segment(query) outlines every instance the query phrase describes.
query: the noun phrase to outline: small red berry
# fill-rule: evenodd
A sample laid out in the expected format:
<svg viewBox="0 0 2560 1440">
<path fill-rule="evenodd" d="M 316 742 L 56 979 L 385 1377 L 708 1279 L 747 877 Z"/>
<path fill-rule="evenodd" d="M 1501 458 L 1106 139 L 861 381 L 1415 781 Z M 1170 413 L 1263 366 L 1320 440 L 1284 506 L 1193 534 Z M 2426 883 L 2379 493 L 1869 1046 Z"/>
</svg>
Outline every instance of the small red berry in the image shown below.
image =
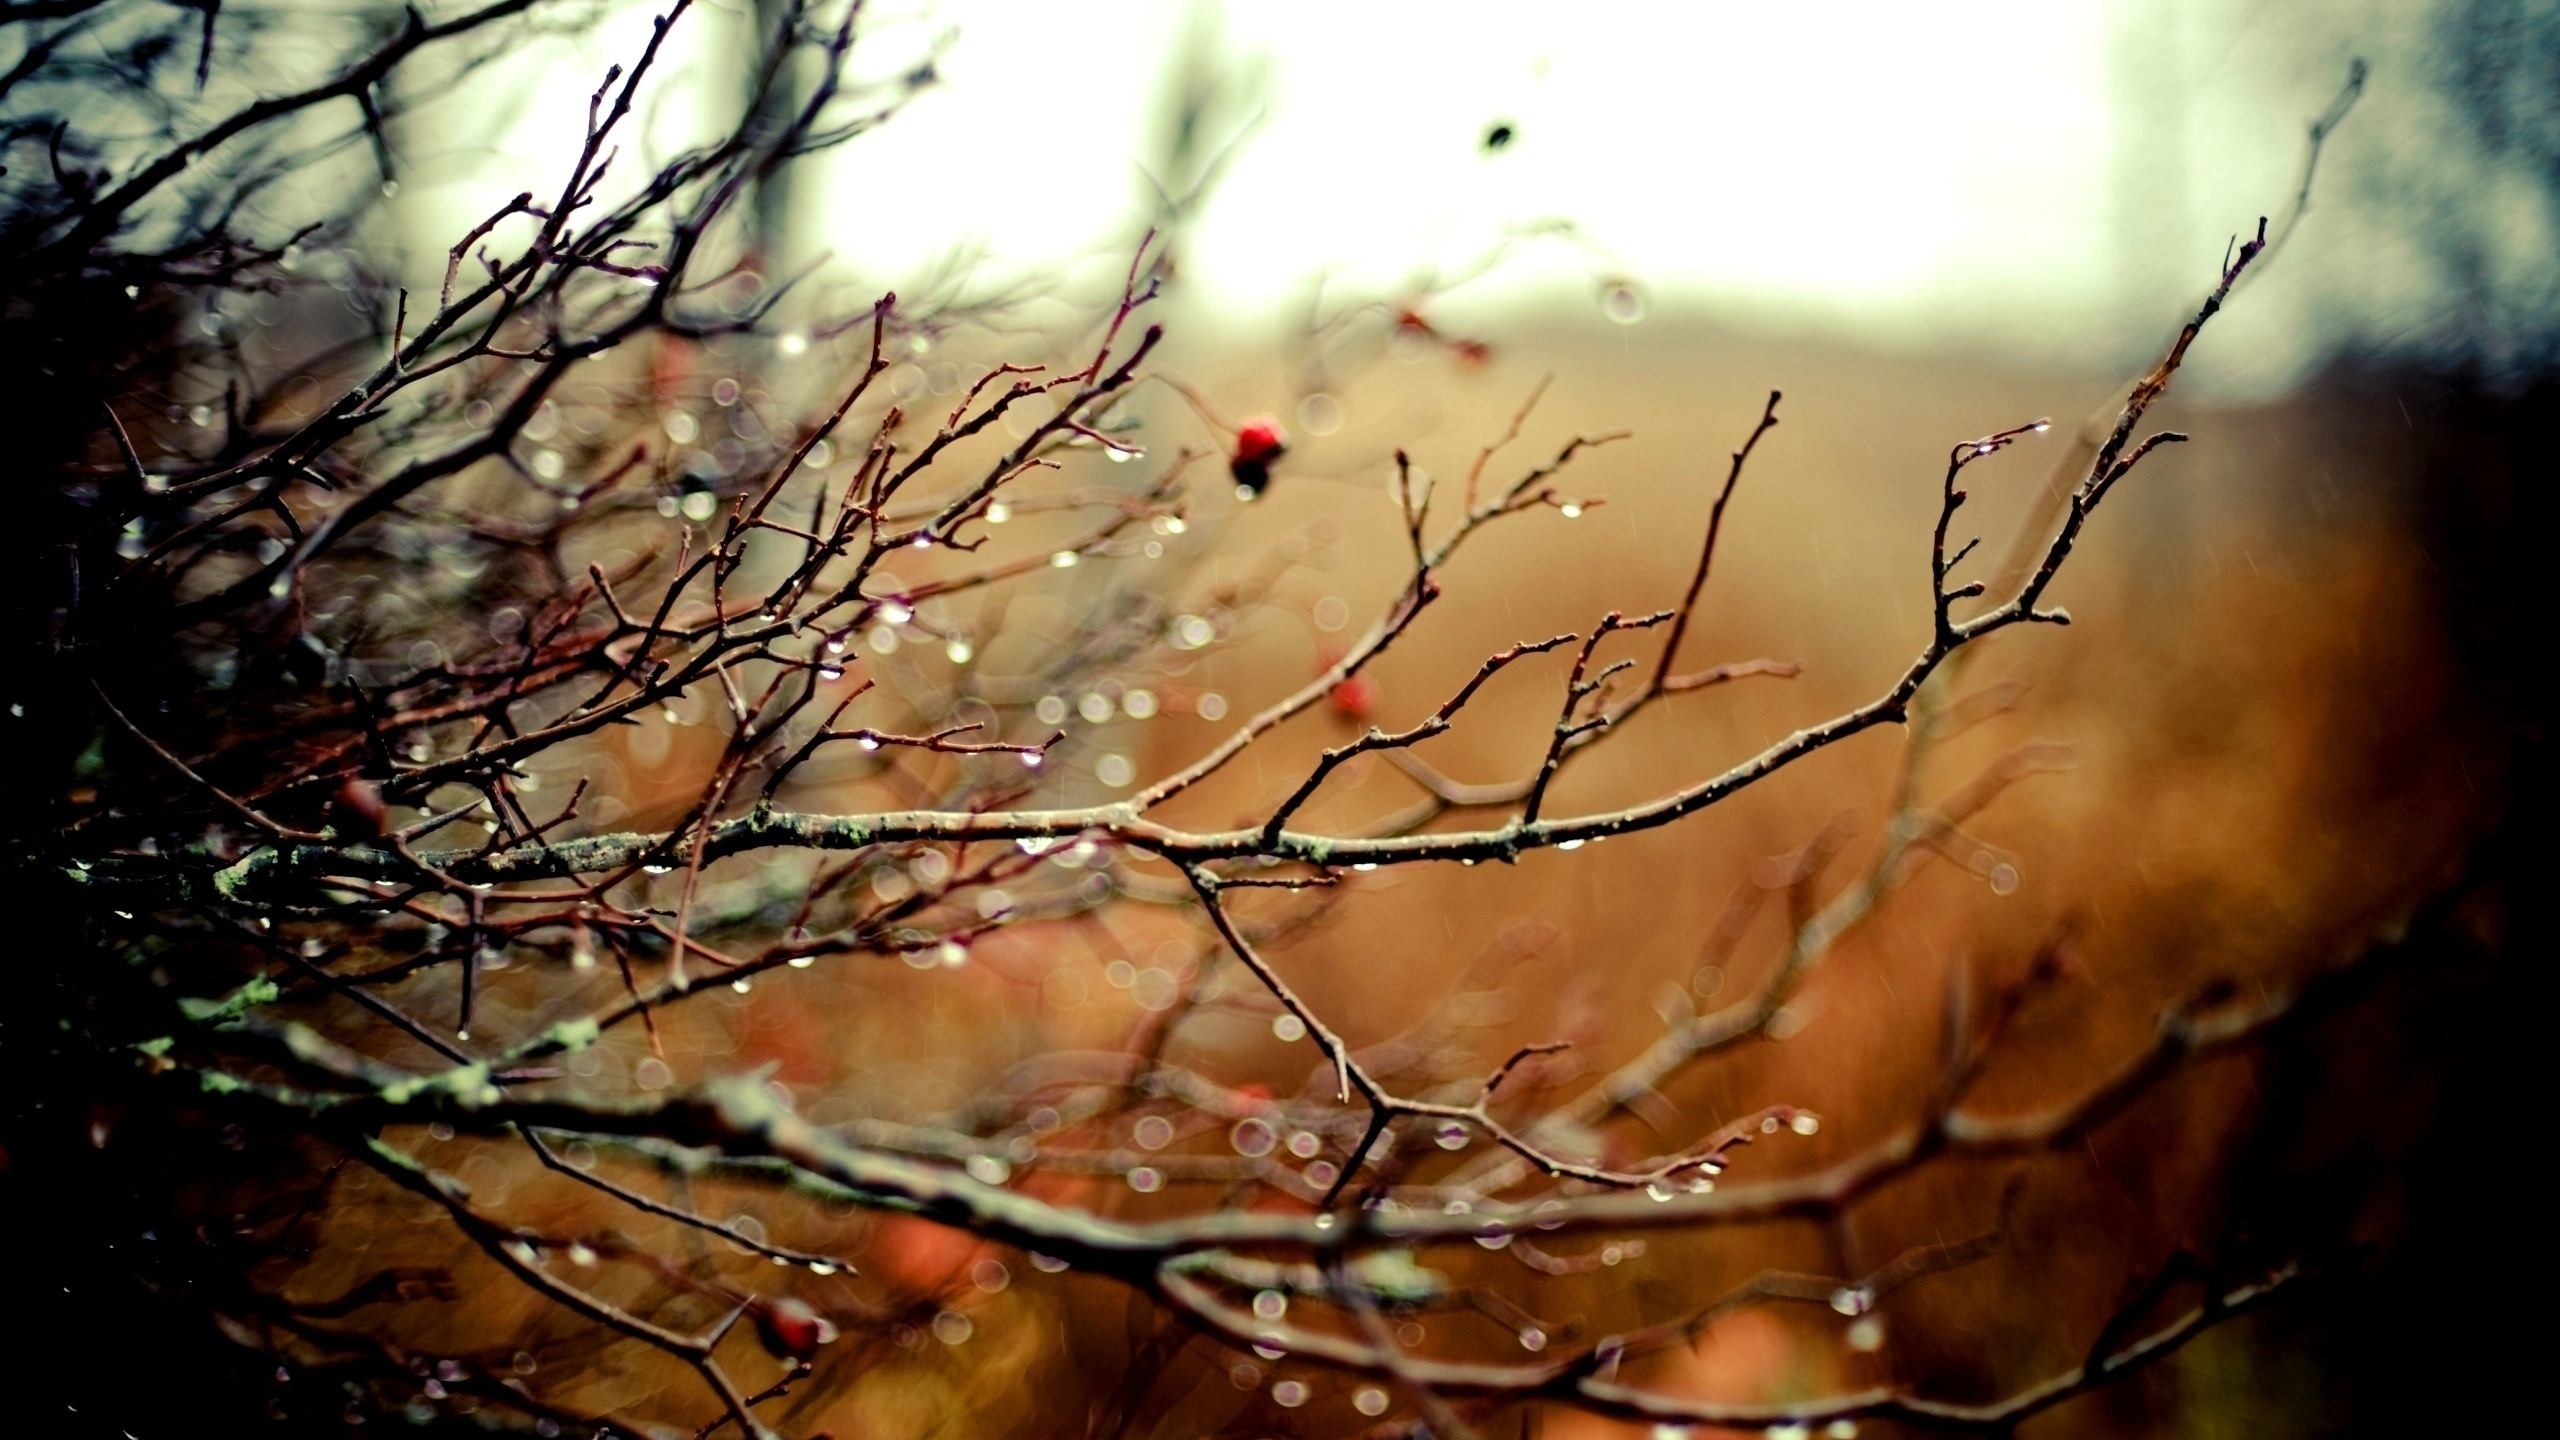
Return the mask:
<svg viewBox="0 0 2560 1440">
<path fill-rule="evenodd" d="M 1275 418 L 1267 415 L 1249 418 L 1240 426 L 1230 464 L 1231 472 L 1240 486 L 1257 495 L 1270 483 L 1270 465 L 1287 450 L 1287 438 Z"/>
<path fill-rule="evenodd" d="M 837 1338 L 838 1328 L 810 1305 L 796 1298 L 787 1297 L 775 1300 L 753 1302 L 751 1313 L 760 1338 L 767 1349 L 777 1357 L 805 1361 L 812 1359 L 819 1348 Z"/>
<path fill-rule="evenodd" d="M 1331 708 L 1338 714 L 1354 720 L 1368 719 L 1378 697 L 1376 684 L 1365 675 L 1353 675 L 1333 686 L 1328 697 Z"/>
<path fill-rule="evenodd" d="M 349 776 L 336 791 L 333 800 L 334 817 L 342 828 L 352 836 L 379 837 L 384 831 L 388 808 L 378 785 L 360 776 Z"/>
</svg>

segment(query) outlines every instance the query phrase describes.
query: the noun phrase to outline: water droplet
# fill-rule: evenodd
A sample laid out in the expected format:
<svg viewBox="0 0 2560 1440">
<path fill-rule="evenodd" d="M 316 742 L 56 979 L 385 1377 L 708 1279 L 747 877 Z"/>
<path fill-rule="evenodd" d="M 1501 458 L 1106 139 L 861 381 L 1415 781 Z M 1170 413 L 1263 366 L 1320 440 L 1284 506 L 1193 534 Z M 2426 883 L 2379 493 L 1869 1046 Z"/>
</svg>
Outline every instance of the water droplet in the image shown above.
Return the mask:
<svg viewBox="0 0 2560 1440">
<path fill-rule="evenodd" d="M 1194 701 L 1195 712 L 1202 718 L 1213 722 L 1223 719 L 1228 712 L 1228 703 L 1222 695 L 1212 691 L 1201 693 Z"/>
<path fill-rule="evenodd" d="M 1363 1386 L 1353 1394 L 1353 1406 L 1361 1415 L 1374 1417 L 1384 1413 L 1390 1403 L 1386 1391 L 1374 1386 Z"/>
<path fill-rule="evenodd" d="M 752 987 L 750 979 L 742 977 L 732 982 L 731 988 L 735 993 L 742 994 L 749 993 Z"/>
<path fill-rule="evenodd" d="M 1997 895 L 2006 896 L 2018 890 L 2020 878 L 2018 870 L 2011 864 L 2001 863 L 1993 867 L 1989 877 L 1990 888 Z"/>
<path fill-rule="evenodd" d="M 814 956 L 794 956 L 786 962 L 787 966 L 794 969 L 804 969 L 811 968 L 815 962 Z"/>
<path fill-rule="evenodd" d="M 1565 519 L 1578 519 L 1584 514 L 1584 508 L 1579 502 L 1566 502 L 1559 506 L 1559 512 Z"/>
<path fill-rule="evenodd" d="M 1215 639 L 1215 625 L 1207 618 L 1195 615 L 1178 616 L 1170 627 L 1170 641 L 1178 650 L 1193 650 L 1206 646 Z"/>
<path fill-rule="evenodd" d="M 1845 1316 L 1856 1316 L 1864 1314 L 1872 1305 L 1875 1296 L 1868 1287 L 1861 1285 L 1844 1287 L 1835 1290 L 1828 1301 L 1835 1312 Z"/>
<path fill-rule="evenodd" d="M 1870 1314 L 1860 1319 L 1848 1328 L 1845 1338 L 1850 1348 L 1862 1353 L 1872 1353 L 1881 1348 L 1885 1337 L 1885 1327 L 1881 1316 Z"/>
<path fill-rule="evenodd" d="M 1304 1038 L 1308 1032 L 1305 1023 L 1294 1014 L 1283 1013 L 1272 1021 L 1272 1033 L 1283 1042 L 1293 1043 Z"/>
<path fill-rule="evenodd" d="M 1658 1181 L 1649 1183 L 1644 1188 L 1645 1194 L 1657 1203 L 1669 1202 L 1674 1196 L 1674 1191 L 1666 1185 Z"/>
<path fill-rule="evenodd" d="M 1142 688 L 1133 688 L 1124 692 L 1121 701 L 1121 708 L 1130 718 L 1144 720 L 1158 714 L 1159 704 L 1157 696 L 1150 690 Z"/>
<path fill-rule="evenodd" d="M 1523 1349 L 1535 1353 L 1543 1350 L 1549 1341 L 1545 1330 L 1535 1326 L 1522 1327 L 1518 1334 L 1518 1340 Z"/>
<path fill-rule="evenodd" d="M 1810 1429 L 1799 1421 L 1771 1426 L 1765 1432 L 1766 1440 L 1808 1440 Z"/>
<path fill-rule="evenodd" d="M 1645 295 L 1633 281 L 1621 279 L 1610 283 L 1603 288 L 1600 297 L 1600 306 L 1605 317 L 1618 325 L 1634 325 L 1645 317 L 1648 307 Z"/>
<path fill-rule="evenodd" d="M 974 656 L 974 649 L 971 643 L 964 639 L 954 638 L 948 642 L 945 648 L 947 658 L 954 664 L 968 664 Z"/>
<path fill-rule="evenodd" d="M 931 1330 L 935 1337 L 947 1346 L 956 1347 L 966 1343 L 974 1334 L 974 1323 L 966 1316 L 954 1311 L 943 1311 L 935 1316 L 931 1324 Z"/>
<path fill-rule="evenodd" d="M 1067 702 L 1059 695 L 1044 695 L 1035 702 L 1034 715 L 1042 724 L 1054 726 L 1063 722 L 1068 714 Z"/>
<path fill-rule="evenodd" d="M 1314 1157 L 1322 1147 L 1322 1139 L 1311 1131 L 1298 1131 L 1289 1137 L 1287 1147 L 1291 1154 L 1300 1159 L 1308 1159 Z"/>
<path fill-rule="evenodd" d="M 1049 560 L 1052 567 L 1061 569 L 1073 568 L 1081 562 L 1081 555 L 1073 550 L 1061 550 L 1054 553 Z"/>
<path fill-rule="evenodd" d="M 1154 1193 L 1162 1188 L 1164 1181 L 1162 1173 L 1152 1167 L 1138 1166 L 1128 1171 L 1125 1179 L 1130 1188 L 1142 1194 Z"/>
<path fill-rule="evenodd" d="M 1152 1150 L 1161 1149 L 1172 1142 L 1175 1137 L 1174 1125 L 1162 1115 L 1147 1115 L 1137 1122 L 1133 1132 L 1136 1142 L 1143 1147 Z"/>
<path fill-rule="evenodd" d="M 969 949 L 958 940 L 946 938 L 935 949 L 934 956 L 942 967 L 955 969 L 964 966 L 970 958 Z"/>
<path fill-rule="evenodd" d="M 971 1283 L 983 1293 L 992 1294 L 1000 1293 L 1009 1286 L 1011 1279 L 1009 1269 L 998 1260 L 990 1257 L 981 1259 L 971 1268 Z"/>
<path fill-rule="evenodd" d="M 1809 1113 L 1798 1113 L 1788 1122 L 1794 1134 L 1801 1136 L 1810 1136 L 1819 1132 L 1820 1124 L 1818 1117 Z"/>
<path fill-rule="evenodd" d="M 1469 1142 L 1469 1129 L 1461 1122 L 1449 1121 L 1439 1126 L 1434 1135 L 1436 1143 L 1445 1150 L 1453 1151 L 1464 1149 Z"/>
<path fill-rule="evenodd" d="M 1276 1322 L 1284 1316 L 1288 1307 L 1288 1298 L 1284 1293 L 1273 1289 L 1264 1289 L 1257 1293 L 1251 1303 L 1252 1311 L 1257 1318 L 1269 1322 Z"/>
<path fill-rule="evenodd" d="M 1034 1269 L 1046 1274 L 1062 1273 L 1069 1268 L 1069 1262 L 1033 1251 L 1028 1258 Z"/>
<path fill-rule="evenodd" d="M 1259 1158 L 1271 1153 L 1277 1142 L 1276 1132 L 1270 1124 L 1258 1118 L 1249 1117 L 1237 1122 L 1230 1132 L 1230 1144 L 1237 1153 L 1248 1158 Z"/>
<path fill-rule="evenodd" d="M 1825 1428 L 1824 1433 L 1831 1440 L 1853 1440 L 1859 1432 L 1858 1422 L 1853 1419 L 1844 1418 L 1830 1422 Z"/>
<path fill-rule="evenodd" d="M 1310 1394 L 1309 1388 L 1302 1382 L 1295 1380 L 1285 1380 L 1273 1385 L 1271 1393 L 1273 1401 L 1283 1408 L 1296 1408 L 1305 1404 Z"/>
<path fill-rule="evenodd" d="M 1319 391 L 1303 397 L 1297 409 L 1297 418 L 1302 428 L 1311 435 L 1324 436 L 1336 433 L 1343 427 L 1346 417 L 1344 407 L 1337 398 L 1327 393 Z"/>
<path fill-rule="evenodd" d="M 1781 1122 L 1774 1116 L 1762 1118 L 1759 1128 L 1761 1133 L 1765 1135 L 1777 1133 Z"/>
<path fill-rule="evenodd" d="M 566 1249 L 565 1253 L 570 1262 L 582 1267 L 595 1265 L 598 1259 L 597 1252 L 583 1242 L 572 1242 Z"/>
<path fill-rule="evenodd" d="M 1002 1185 L 1010 1176 L 1010 1167 L 1005 1160 L 995 1155 L 981 1153 L 969 1156 L 963 1163 L 964 1170 L 974 1179 L 986 1185 Z"/>
</svg>

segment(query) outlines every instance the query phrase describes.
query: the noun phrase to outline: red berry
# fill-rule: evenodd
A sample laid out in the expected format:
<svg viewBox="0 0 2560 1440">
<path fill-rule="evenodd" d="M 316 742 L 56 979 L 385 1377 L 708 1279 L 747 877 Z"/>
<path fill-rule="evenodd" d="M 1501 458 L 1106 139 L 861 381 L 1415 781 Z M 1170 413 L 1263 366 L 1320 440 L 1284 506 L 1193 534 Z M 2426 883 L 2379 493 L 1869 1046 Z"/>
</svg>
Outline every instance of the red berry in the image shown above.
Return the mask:
<svg viewBox="0 0 2560 1440">
<path fill-rule="evenodd" d="M 1286 436 L 1272 416 L 1257 416 L 1244 422 L 1238 432 L 1235 450 L 1230 462 L 1231 472 L 1239 485 L 1256 495 L 1270 483 L 1270 464 L 1286 451 Z"/>
<path fill-rule="evenodd" d="M 355 836 L 376 837 L 383 833 L 388 808 L 378 785 L 359 776 L 349 776 L 333 796 L 336 817 L 344 830 Z"/>
<path fill-rule="evenodd" d="M 1375 683 L 1364 675 L 1354 675 L 1335 685 L 1329 693 L 1329 703 L 1336 713 L 1355 720 L 1367 719 L 1379 697 Z"/>
<path fill-rule="evenodd" d="M 1266 463 L 1284 452 L 1287 438 L 1274 417 L 1259 416 L 1246 420 L 1239 429 L 1234 457 L 1240 461 Z"/>
<path fill-rule="evenodd" d="M 837 1338 L 838 1330 L 834 1324 L 808 1304 L 795 1298 L 786 1297 L 776 1300 L 755 1302 L 751 1311 L 759 1336 L 767 1349 L 777 1357 L 805 1361 L 812 1359 L 819 1348 Z"/>
</svg>

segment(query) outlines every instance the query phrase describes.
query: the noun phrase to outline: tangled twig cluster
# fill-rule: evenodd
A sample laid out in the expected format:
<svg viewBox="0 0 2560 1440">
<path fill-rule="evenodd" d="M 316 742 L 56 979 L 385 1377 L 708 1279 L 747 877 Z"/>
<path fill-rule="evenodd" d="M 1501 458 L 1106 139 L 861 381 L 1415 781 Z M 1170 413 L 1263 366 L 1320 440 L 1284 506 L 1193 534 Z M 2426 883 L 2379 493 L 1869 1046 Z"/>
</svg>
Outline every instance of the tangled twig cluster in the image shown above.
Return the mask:
<svg viewBox="0 0 2560 1440">
<path fill-rule="evenodd" d="M 1576 1239 L 1834 1213 L 1933 1159 L 2068 1147 L 2185 1063 L 2256 1040 L 2386 951 L 2272 999 L 2200 996 L 2096 1089 L 2042 1113 L 1989 1119 L 1965 1100 L 2009 1013 L 2067 962 L 2068 936 L 1984 1002 L 1956 977 L 1936 1087 L 1880 1139 L 1810 1174 L 1733 1178 L 1755 1140 L 1815 1133 L 1810 1111 L 1778 1103 L 1650 1157 L 1611 1161 L 1585 1138 L 1683 1072 L 1781 1028 L 1803 977 L 1998 794 L 2054 757 L 2032 745 L 1931 796 L 1932 751 L 2015 694 L 1957 684 L 1970 647 L 2009 628 L 2070 622 L 2044 598 L 2114 489 L 2174 432 L 2140 433 L 2145 416 L 2267 241 L 2242 244 L 2171 348 L 2082 451 L 2059 513 L 1984 577 L 1961 530 L 1967 469 L 2047 428 L 2018 425 L 1953 447 L 1930 545 L 1931 636 L 1881 691 L 1723 771 L 1606 812 L 1561 807 L 1555 782 L 1659 701 L 1796 667 L 1682 657 L 1748 460 L 1780 420 L 1774 392 L 1713 493 L 1691 580 L 1675 605 L 1505 647 L 1420 720 L 1332 746 L 1240 824 L 1206 829 L 1165 816 L 1296 719 L 1325 710 L 1432 612 L 1452 557 L 1488 528 L 1582 509 L 1563 479 L 1600 434 L 1499 479 L 1527 407 L 1449 493 L 1399 453 L 1394 476 L 1408 569 L 1386 610 L 1304 684 L 1153 777 L 1091 737 L 1172 709 L 1218 725 L 1224 702 L 1182 684 L 1183 656 L 1227 641 L 1262 581 L 1176 600 L 1209 546 L 1201 452 L 1149 453 L 1132 397 L 1152 382 L 1200 395 L 1155 362 L 1164 249 L 1150 240 L 1062 365 L 985 364 L 935 385 L 922 368 L 958 312 L 888 297 L 791 331 L 780 285 L 732 232 L 741 199 L 786 163 L 869 128 L 930 77 L 845 83 L 862 7 L 792 7 L 763 50 L 747 123 L 627 184 L 616 171 L 643 92 L 691 9 L 676 0 L 632 65 L 597 89 L 566 181 L 505 203 L 454 245 L 432 305 L 370 279 L 375 326 L 336 351 L 349 383 L 323 403 L 305 379 L 328 355 L 268 367 L 217 343 L 193 367 L 227 381 L 219 423 L 143 427 L 110 405 L 111 462 L 70 469 L 41 692 L 16 702 L 56 728 L 96 723 L 106 759 L 53 807 L 33 864 L 79 914 L 94 954 L 131 957 L 192 998 L 138 1007 L 89 1038 L 166 1104 L 289 1141 L 327 1175 L 361 1164 L 416 1196 L 531 1293 L 694 1370 L 745 1435 L 840 1334 L 908 1332 L 923 1316 L 841 1292 L 771 1295 L 701 1249 L 530 1225 L 435 1158 L 477 1136 L 616 1205 L 816 1281 L 853 1274 L 862 1258 L 790 1245 L 686 1198 L 703 1178 L 920 1218 L 1138 1289 L 1235 1349 L 1369 1374 L 1403 1390 L 1403 1427 L 1463 1434 L 1473 1406 L 1540 1396 L 1626 1417 L 1796 1432 L 1871 1417 L 1993 1431 L 2143 1364 L 2292 1277 L 2206 1273 L 2198 1306 L 2145 1329 L 2182 1274 L 2135 1298 L 2073 1369 L 1994 1401 L 1958 1404 L 1886 1387 L 1773 1406 L 1706 1403 L 1640 1384 L 1624 1368 L 1742 1305 L 1805 1300 L 1860 1315 L 1907 1280 L 1981 1256 L 2000 1233 L 1912 1250 L 1863 1278 L 1771 1272 L 1689 1314 L 1559 1346 L 1530 1308 L 1415 1262 L 1429 1246 L 1472 1241 L 1546 1277 L 1591 1271 L 1640 1242 L 1566 1254 Z M 1466 1077 L 1446 1018 L 1364 1048 L 1288 982 L 1276 951 L 1381 868 L 1510 861 L 1677 823 L 1866 730 L 1909 733 L 1886 842 L 1855 878 L 1824 888 L 1843 836 L 1827 830 L 1746 883 L 1707 947 L 1719 962 L 1773 895 L 1789 906 L 1784 951 L 1752 995 L 1684 1019 L 1618 1072 L 1532 1115 L 1504 1087 L 1545 1045 Z M 675 1074 L 665 1037 L 715 997 L 816 965 L 955 967 L 998 939 L 1089 929 L 1119 942 L 1188 927 L 1190 949 L 1109 1063 L 1031 1063 L 927 1122 L 808 1117 L 760 1074 Z M 4 261 L 17 287 L 198 284 L 223 297 L 309 294 L 281 267 L 329 235 L 261 247 L 171 198 L 199 159 L 293 129 L 341 100 L 388 164 L 383 92 L 405 64 L 537 10 L 512 0 L 395 32 L 316 85 L 237 108 L 111 175 L 58 168 L 59 204 L 18 203 Z M 427 1368 L 354 1313 L 451 1283 L 395 1266 L 326 1301 L 250 1301 L 258 1339 L 291 1364 L 368 1366 L 401 1394 L 472 1394 L 542 1427 L 635 1425 L 486 1368 Z M 1415 754 L 1524 660 L 1570 654 L 1540 759 L 1508 782 L 1460 783 Z M 1320 1053 L 1322 1082 L 1286 1099 L 1171 1062 L 1166 1041 L 1193 1016 L 1255 1003 Z M 1453 1306 L 1494 1316 L 1533 1356 L 1495 1364 L 1416 1350 L 1401 1322 Z M 1373 755 L 1413 782 L 1413 802 L 1357 825 L 1305 820 L 1327 782 Z M 12 87 L 40 78 L 77 26 L 130 23 L 113 4 L 6 16 L 32 31 Z M 1155 1219 L 1123 1220 L 1035 1181 L 1096 1171 L 1184 1202 Z M 1072 585 L 1077 623 L 1029 645 L 1006 622 L 1012 597 Z M 679 743 L 681 786 L 644 796 L 624 762 Z M 839 379 L 805 407 L 766 394 L 758 370 Z M 620 1087 L 581 1062 L 606 1047 L 642 1057 Z"/>
</svg>

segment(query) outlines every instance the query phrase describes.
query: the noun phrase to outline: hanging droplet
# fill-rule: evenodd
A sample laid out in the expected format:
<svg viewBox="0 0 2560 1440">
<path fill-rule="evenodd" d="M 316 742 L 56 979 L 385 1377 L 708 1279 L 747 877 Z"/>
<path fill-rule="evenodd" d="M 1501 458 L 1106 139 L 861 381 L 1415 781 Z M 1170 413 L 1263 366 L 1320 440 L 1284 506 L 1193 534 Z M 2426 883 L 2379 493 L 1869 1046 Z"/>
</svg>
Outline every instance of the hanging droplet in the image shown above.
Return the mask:
<svg viewBox="0 0 2560 1440">
<path fill-rule="evenodd" d="M 1642 291 L 1633 281 L 1621 279 L 1610 283 L 1603 288 L 1600 298 L 1600 306 L 1605 317 L 1614 323 L 1624 326 L 1631 326 L 1641 321 L 1647 313 L 1647 301 Z"/>
<path fill-rule="evenodd" d="M 1465 1148 L 1469 1142 L 1469 1133 L 1466 1125 L 1451 1120 L 1441 1125 L 1434 1134 L 1435 1141 L 1443 1150 L 1455 1151 Z"/>
<path fill-rule="evenodd" d="M 1277 1134 L 1271 1125 L 1261 1119 L 1249 1117 L 1237 1122 L 1230 1132 L 1230 1144 L 1237 1153 L 1247 1158 L 1259 1158 L 1271 1153 L 1277 1142 Z"/>
</svg>

